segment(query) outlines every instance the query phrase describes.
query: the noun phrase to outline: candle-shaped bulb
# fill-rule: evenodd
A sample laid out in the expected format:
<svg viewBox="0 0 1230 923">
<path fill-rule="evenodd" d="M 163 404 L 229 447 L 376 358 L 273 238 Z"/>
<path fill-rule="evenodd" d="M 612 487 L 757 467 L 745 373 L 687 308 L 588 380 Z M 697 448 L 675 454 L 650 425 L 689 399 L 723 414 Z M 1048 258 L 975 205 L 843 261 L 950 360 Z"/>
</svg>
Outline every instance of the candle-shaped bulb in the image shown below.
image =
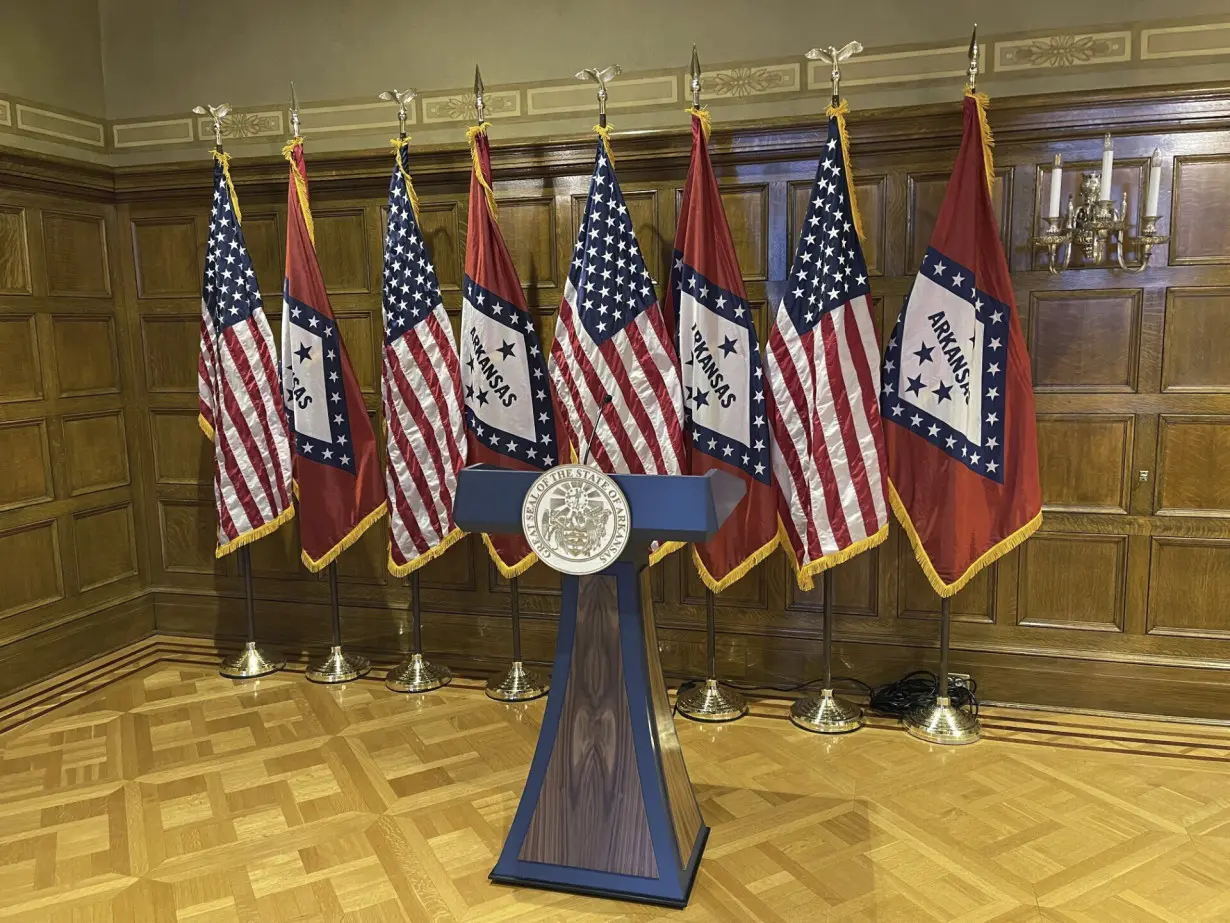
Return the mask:
<svg viewBox="0 0 1230 923">
<path fill-rule="evenodd" d="M 1105 133 L 1100 182 L 1100 196 L 1102 201 L 1111 201 L 1111 185 L 1113 170 L 1113 157 L 1112 138 L 1110 133 Z"/>
<path fill-rule="evenodd" d="M 1159 201 L 1161 170 L 1161 159 L 1160 150 L 1155 148 L 1151 158 L 1147 189 L 1145 215 L 1151 217 L 1156 217 L 1159 213 Z"/>
<path fill-rule="evenodd" d="M 1062 173 L 1062 159 L 1059 153 L 1054 155 L 1052 168 L 1050 174 L 1050 191 L 1047 215 L 1047 219 L 1058 219 L 1060 212 Z"/>
</svg>

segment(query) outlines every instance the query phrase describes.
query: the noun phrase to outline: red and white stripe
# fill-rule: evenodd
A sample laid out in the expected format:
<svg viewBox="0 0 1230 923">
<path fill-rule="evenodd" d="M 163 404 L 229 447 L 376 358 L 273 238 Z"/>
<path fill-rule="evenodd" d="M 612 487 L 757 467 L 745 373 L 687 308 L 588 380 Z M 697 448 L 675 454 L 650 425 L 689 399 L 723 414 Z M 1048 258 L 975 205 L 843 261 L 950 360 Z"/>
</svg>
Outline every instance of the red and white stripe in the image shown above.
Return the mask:
<svg viewBox="0 0 1230 923">
<path fill-rule="evenodd" d="M 391 503 L 390 559 L 397 572 L 409 572 L 418 558 L 428 554 L 455 534 L 453 511 L 458 472 L 465 462 L 465 439 L 460 367 L 451 325 L 442 304 L 383 349 L 383 396 L 386 425 L 386 484 Z"/>
<path fill-rule="evenodd" d="M 212 349 L 207 349 L 203 331 L 201 369 L 213 371 L 212 381 L 201 374 L 202 408 L 206 407 L 205 394 L 207 386 L 212 394 L 211 416 L 207 420 L 214 430 L 215 464 L 215 496 L 219 523 L 218 536 L 219 553 L 225 553 L 235 541 L 276 521 L 292 508 L 292 456 L 288 425 L 281 399 L 281 386 L 273 337 L 263 309 L 257 307 L 247 320 L 225 327 L 212 341 Z"/>
<path fill-rule="evenodd" d="M 781 521 L 801 574 L 824 570 L 823 560 L 876 536 L 888 523 L 887 470 L 878 404 L 880 352 L 870 298 L 861 294 L 823 316 L 814 328 L 800 336 L 784 305 L 779 306 L 766 351 L 766 367 L 773 398 L 770 414 L 774 479 L 779 488 Z"/>
<path fill-rule="evenodd" d="M 562 409 L 570 441 L 580 456 L 592 434 L 592 456 L 602 470 L 613 473 L 679 474 L 685 470 L 681 416 L 682 386 L 672 360 L 673 351 L 659 304 L 652 305 L 619 333 L 600 345 L 594 342 L 576 315 L 577 290 L 569 279 L 561 305 L 552 346 L 550 374 Z M 607 394 L 612 398 L 600 422 L 595 419 Z"/>
<path fill-rule="evenodd" d="M 212 439 L 214 432 L 214 384 L 216 377 L 213 357 L 215 346 L 215 340 L 208 308 L 202 298 L 202 318 L 200 330 L 200 344 L 198 364 L 198 420 L 203 431 L 208 438 Z"/>
</svg>

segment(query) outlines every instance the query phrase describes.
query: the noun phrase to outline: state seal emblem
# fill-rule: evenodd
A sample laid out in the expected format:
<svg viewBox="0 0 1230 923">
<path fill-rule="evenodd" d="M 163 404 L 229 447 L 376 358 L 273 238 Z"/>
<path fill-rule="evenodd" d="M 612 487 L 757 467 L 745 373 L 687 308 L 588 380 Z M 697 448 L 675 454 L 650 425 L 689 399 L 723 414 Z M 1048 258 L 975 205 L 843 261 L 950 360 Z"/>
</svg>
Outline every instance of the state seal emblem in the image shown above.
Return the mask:
<svg viewBox="0 0 1230 923">
<path fill-rule="evenodd" d="M 613 563 L 623 551 L 628 541 L 630 526 L 630 511 L 626 498 L 616 483 L 607 475 L 586 465 L 572 464 L 551 468 L 536 479 L 527 493 L 522 505 L 522 522 L 524 534 L 531 548 L 545 564 L 562 573 L 573 575 L 593 574 Z"/>
</svg>

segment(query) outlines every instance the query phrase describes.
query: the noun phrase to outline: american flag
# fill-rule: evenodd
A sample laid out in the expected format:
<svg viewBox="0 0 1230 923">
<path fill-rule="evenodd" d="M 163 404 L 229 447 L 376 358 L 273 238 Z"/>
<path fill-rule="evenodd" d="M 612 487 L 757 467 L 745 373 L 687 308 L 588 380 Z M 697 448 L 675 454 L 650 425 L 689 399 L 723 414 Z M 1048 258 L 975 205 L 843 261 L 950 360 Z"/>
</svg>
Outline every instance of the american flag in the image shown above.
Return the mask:
<svg viewBox="0 0 1230 923">
<path fill-rule="evenodd" d="M 638 246 L 628 209 L 605 146 L 600 139 L 586 207 L 560 309 L 551 352 L 551 375 L 562 409 L 568 435 L 579 454 L 592 437 L 592 456 L 602 470 L 617 473 L 679 474 L 684 471 L 682 389 L 675 365 L 672 333 L 668 333 L 651 278 Z"/>
<path fill-rule="evenodd" d="M 885 539 L 888 516 L 885 447 L 878 405 L 880 352 L 871 301 L 868 272 L 858 235 L 848 166 L 844 152 L 844 119 L 841 111 L 830 110 L 828 135 L 783 298 L 769 336 L 766 362 L 773 398 L 771 412 L 774 478 L 779 487 L 779 511 L 789 552 L 800 588 L 811 589 L 814 575 Z"/>
<path fill-rule="evenodd" d="M 401 146 L 390 184 L 383 278 L 384 343 L 382 385 L 386 438 L 386 485 L 391 504 L 389 571 L 403 577 L 443 552 L 463 535 L 452 519 L 458 472 L 466 463 L 466 445 L 458 354 L 450 323 L 441 299 L 437 277 L 428 253 L 407 186 L 406 147 Z"/>
<path fill-rule="evenodd" d="M 202 317 L 199 371 L 200 424 L 215 446 L 214 486 L 218 518 L 218 558 L 269 533 L 295 515 L 291 492 L 291 446 L 284 409 L 274 341 L 264 310 L 231 190 L 224 154 L 216 157 L 205 269 L 202 288 Z"/>
</svg>

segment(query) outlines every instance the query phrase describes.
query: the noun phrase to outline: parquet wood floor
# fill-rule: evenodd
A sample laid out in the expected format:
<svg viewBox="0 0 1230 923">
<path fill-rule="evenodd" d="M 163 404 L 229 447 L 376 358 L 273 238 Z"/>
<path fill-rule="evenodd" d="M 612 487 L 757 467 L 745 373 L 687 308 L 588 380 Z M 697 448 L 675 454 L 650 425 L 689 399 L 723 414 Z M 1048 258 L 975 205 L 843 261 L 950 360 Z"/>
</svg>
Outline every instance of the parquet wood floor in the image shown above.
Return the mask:
<svg viewBox="0 0 1230 923">
<path fill-rule="evenodd" d="M 1230 920 L 1230 730 L 1208 726 L 987 709 L 988 740 L 967 749 L 935 748 L 885 726 L 830 740 L 798 732 L 785 719 L 781 703 L 761 703 L 758 716 L 717 728 L 680 721 L 681 740 L 712 836 L 689 909 L 678 912 L 492 885 L 487 880 L 524 782 L 544 702 L 511 707 L 489 701 L 472 683 L 417 697 L 396 696 L 374 681 L 320 688 L 291 673 L 251 683 L 231 683 L 204 667 L 156 664 L 0 736 L 0 923 L 394 923 L 398 921 L 815 921 L 1056 923 Z"/>
</svg>

